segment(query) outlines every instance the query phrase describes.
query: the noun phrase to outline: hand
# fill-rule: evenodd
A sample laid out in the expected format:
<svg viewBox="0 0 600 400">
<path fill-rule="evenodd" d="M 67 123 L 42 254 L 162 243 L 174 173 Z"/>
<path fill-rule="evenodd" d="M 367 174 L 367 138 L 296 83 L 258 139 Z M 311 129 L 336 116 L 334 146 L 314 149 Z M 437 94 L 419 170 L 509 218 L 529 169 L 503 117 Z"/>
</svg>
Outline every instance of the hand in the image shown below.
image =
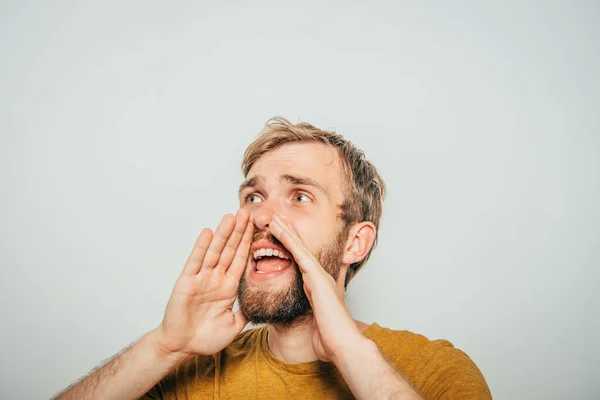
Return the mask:
<svg viewBox="0 0 600 400">
<path fill-rule="evenodd" d="M 318 358 L 323 361 L 333 361 L 345 351 L 361 345 L 367 340 L 361 333 L 346 307 L 342 297 L 338 292 L 335 280 L 320 264 L 296 233 L 291 224 L 287 224 L 278 216 L 274 214 L 269 225 L 271 232 L 291 253 L 302 274 L 304 285 L 304 290 L 309 300 L 313 310 L 315 325 L 313 336 L 313 348 Z"/>
<path fill-rule="evenodd" d="M 166 309 L 163 321 L 158 329 L 158 343 L 160 350 L 166 353 L 190 356 L 195 354 L 210 355 L 217 353 L 229 344 L 240 333 L 247 323 L 240 311 L 234 313 L 231 309 L 236 298 L 239 282 L 247 264 L 254 226 L 250 220 L 248 211 L 240 209 L 235 217 L 229 214 L 224 217 L 214 233 L 209 229 L 203 230 L 199 236 L 181 274 L 176 282 Z"/>
</svg>

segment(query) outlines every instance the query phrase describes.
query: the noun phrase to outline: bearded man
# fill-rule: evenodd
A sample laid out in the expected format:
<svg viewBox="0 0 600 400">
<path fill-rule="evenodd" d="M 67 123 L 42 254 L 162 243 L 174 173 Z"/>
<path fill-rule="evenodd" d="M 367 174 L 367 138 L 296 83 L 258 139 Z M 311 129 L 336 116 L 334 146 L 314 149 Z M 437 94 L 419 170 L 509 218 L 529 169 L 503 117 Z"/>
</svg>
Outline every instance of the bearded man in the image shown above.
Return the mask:
<svg viewBox="0 0 600 400">
<path fill-rule="evenodd" d="M 469 357 L 446 340 L 431 341 L 420 335 L 354 320 L 345 305 L 344 294 L 349 282 L 367 261 L 376 242 L 386 188 L 376 169 L 354 145 L 337 133 L 321 130 L 307 123 L 293 124 L 280 117 L 268 122 L 260 135 L 246 150 L 242 164 L 244 180 L 239 189 L 240 208 L 235 216 L 227 214 L 214 232 L 207 228 L 201 232 L 173 290 L 162 323 L 132 346 L 60 394 L 59 399 L 295 399 L 491 399 L 490 391 L 481 372 Z M 248 322 L 261 325 L 244 332 Z M 240 310 L 232 311 L 237 298 Z"/>
</svg>

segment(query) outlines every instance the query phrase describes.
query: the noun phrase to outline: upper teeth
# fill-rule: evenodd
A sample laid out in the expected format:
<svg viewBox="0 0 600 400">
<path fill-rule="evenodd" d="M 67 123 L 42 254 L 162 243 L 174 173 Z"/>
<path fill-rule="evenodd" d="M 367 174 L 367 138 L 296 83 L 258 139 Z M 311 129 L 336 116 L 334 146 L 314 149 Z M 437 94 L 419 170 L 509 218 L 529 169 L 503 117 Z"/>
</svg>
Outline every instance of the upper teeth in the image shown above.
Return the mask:
<svg viewBox="0 0 600 400">
<path fill-rule="evenodd" d="M 284 259 L 290 259 L 284 253 L 279 251 L 279 250 L 268 248 L 257 249 L 253 254 L 253 256 L 255 260 L 265 256 L 275 256 Z"/>
</svg>

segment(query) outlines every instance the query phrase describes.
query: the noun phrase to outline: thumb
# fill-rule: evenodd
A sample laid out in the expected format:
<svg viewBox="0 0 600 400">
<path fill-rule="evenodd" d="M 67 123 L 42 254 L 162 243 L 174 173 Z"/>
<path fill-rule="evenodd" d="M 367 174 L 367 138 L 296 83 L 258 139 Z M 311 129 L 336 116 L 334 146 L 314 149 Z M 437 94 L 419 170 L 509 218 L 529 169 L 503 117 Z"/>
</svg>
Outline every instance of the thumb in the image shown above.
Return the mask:
<svg viewBox="0 0 600 400">
<path fill-rule="evenodd" d="M 234 313 L 234 318 L 236 326 L 238 329 L 238 333 L 241 332 L 248 323 L 248 321 L 244 316 L 240 309 L 238 311 Z"/>
<path fill-rule="evenodd" d="M 308 289 L 307 288 L 305 281 L 303 284 L 303 289 L 310 304 L 312 308 L 314 308 L 312 300 L 312 296 Z"/>
</svg>

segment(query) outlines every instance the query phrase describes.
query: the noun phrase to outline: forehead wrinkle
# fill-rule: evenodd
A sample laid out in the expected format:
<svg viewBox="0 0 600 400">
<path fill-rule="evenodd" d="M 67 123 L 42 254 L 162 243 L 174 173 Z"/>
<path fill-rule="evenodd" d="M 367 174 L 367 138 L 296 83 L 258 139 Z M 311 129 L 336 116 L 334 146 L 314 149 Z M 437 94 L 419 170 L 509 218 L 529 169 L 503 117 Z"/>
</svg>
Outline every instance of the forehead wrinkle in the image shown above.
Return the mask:
<svg viewBox="0 0 600 400">
<path fill-rule="evenodd" d="M 313 160 L 308 162 L 313 165 L 315 162 L 323 166 L 325 175 L 330 176 L 339 186 L 341 199 L 339 201 L 342 205 L 346 197 L 348 182 L 346 164 L 338 149 L 326 143 L 316 141 L 309 143 L 288 143 L 271 150 L 266 154 L 278 153 L 275 160 L 268 159 L 269 165 L 275 162 L 277 166 L 282 160 L 285 165 L 289 161 L 302 160 L 306 157 L 301 157 L 308 151 L 304 147 L 308 145 L 318 145 L 317 150 L 314 154 L 321 160 Z M 292 184 L 313 186 L 325 195 L 328 199 L 333 200 L 338 197 L 336 188 L 327 186 L 328 191 L 324 184 L 316 180 L 305 175 L 302 176 L 291 173 L 277 176 L 279 183 L 287 182 Z M 239 194 L 246 188 L 251 187 L 263 186 L 267 185 L 267 176 L 258 174 L 243 183 L 240 187 Z M 332 168 L 338 171 L 331 175 Z M 255 160 L 257 161 L 253 166 L 255 168 L 260 160 Z M 300 177 L 306 181 L 301 181 Z M 335 202 L 337 206 L 338 201 Z"/>
<path fill-rule="evenodd" d="M 278 181 L 282 183 L 285 182 L 294 185 L 299 185 L 310 186 L 314 187 L 320 191 L 329 198 L 331 194 L 326 190 L 324 186 L 315 180 L 309 177 L 289 174 L 284 174 L 279 176 Z M 238 193 L 240 195 L 243 190 L 247 188 L 253 188 L 259 186 L 264 186 L 266 182 L 266 178 L 262 175 L 257 175 L 253 177 L 246 180 L 240 185 Z"/>
</svg>

